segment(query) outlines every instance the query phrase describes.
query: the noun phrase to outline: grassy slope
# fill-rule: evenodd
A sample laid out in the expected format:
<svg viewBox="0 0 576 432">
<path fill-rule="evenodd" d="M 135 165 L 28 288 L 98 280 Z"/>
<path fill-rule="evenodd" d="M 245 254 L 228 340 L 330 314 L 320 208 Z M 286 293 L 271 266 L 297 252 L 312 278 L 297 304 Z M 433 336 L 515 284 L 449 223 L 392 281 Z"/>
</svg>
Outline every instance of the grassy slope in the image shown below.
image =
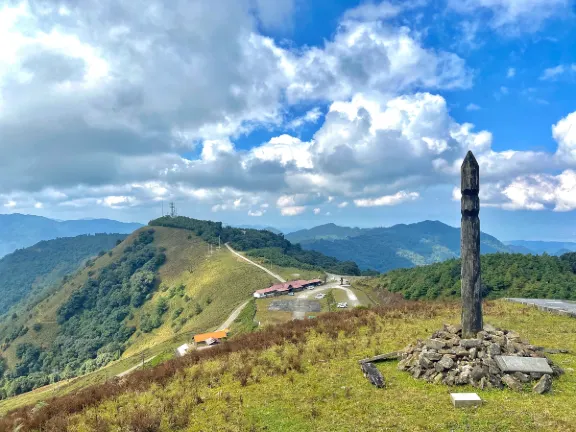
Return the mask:
<svg viewBox="0 0 576 432">
<path fill-rule="evenodd" d="M 314 320 L 317 330 L 295 337 L 285 336 L 292 342 L 260 351 L 236 352 L 193 362 L 161 385 L 154 384 L 147 390 L 131 390 L 72 417 L 68 430 L 79 431 L 109 430 L 103 426 L 112 426 L 112 430 L 127 430 L 136 425 L 153 425 L 149 430 L 170 431 L 232 430 L 305 431 L 363 431 L 380 430 L 403 431 L 527 431 L 568 431 L 576 424 L 573 402 L 576 397 L 576 357 L 572 355 L 554 355 L 550 357 L 568 372 L 555 382 L 550 395 L 494 390 L 481 391 L 470 387 L 459 387 L 458 391 L 478 393 L 486 403 L 479 409 L 452 409 L 449 396 L 450 388 L 417 380 L 396 369 L 396 362 L 377 364 L 387 380 L 387 389 L 377 390 L 362 376 L 356 360 L 372 355 L 399 349 L 419 338 L 427 337 L 445 322 L 453 322 L 459 311 L 458 303 L 418 303 L 405 309 L 393 309 L 376 314 L 370 311 L 339 313 L 336 319 L 329 320 L 332 314 Z M 502 302 L 491 302 L 485 308 L 485 318 L 488 323 L 518 331 L 536 345 L 566 348 L 576 353 L 576 320 L 544 313 L 524 306 Z M 341 326 L 339 334 L 331 332 L 335 326 Z M 65 423 L 57 423 L 63 431 Z"/>
<path fill-rule="evenodd" d="M 158 273 L 163 286 L 170 288 L 181 284 L 185 285 L 184 295 L 188 295 L 190 300 L 186 301 L 185 297 L 175 296 L 169 300 L 169 309 L 165 315 L 165 324 L 148 334 L 137 331 L 129 341 L 130 345 L 123 357 L 128 357 L 144 349 L 150 348 L 173 337 L 178 333 L 207 331 L 216 327 L 244 300 L 250 297 L 253 291 L 271 285 L 273 278 L 255 267 L 234 257 L 225 249 L 215 253 L 210 259 L 206 259 L 207 244 L 188 231 L 171 228 L 155 227 L 154 246 L 166 248 L 167 261 Z M 112 257 L 107 254 L 97 259 L 93 267 L 81 269 L 69 282 L 65 283 L 48 298 L 34 307 L 31 311 L 18 317 L 11 325 L 18 326 L 22 324 L 29 327 L 28 333 L 14 340 L 2 354 L 12 366 L 15 362 L 15 349 L 18 344 L 26 342 L 48 345 L 53 341 L 57 334 L 56 312 L 75 290 L 82 286 L 88 277 L 88 271 L 98 272 L 102 268 L 111 263 L 137 235 L 133 234 L 114 250 Z M 170 290 L 163 292 L 159 289 L 151 300 L 135 311 L 134 323 L 138 324 L 142 313 L 152 311 L 160 297 L 169 297 Z M 171 326 L 173 311 L 179 307 L 185 309 L 180 318 L 189 315 L 189 319 L 176 333 Z M 194 310 L 197 301 L 204 308 L 201 314 L 195 314 Z M 41 330 L 37 333 L 32 328 L 36 322 L 43 324 Z M 208 297 L 213 301 L 207 306 Z"/>
<path fill-rule="evenodd" d="M 186 287 L 182 295 L 171 296 L 170 290 L 158 290 L 150 301 L 146 303 L 136 315 L 134 321 L 137 322 L 141 314 L 152 310 L 161 297 L 168 299 L 169 309 L 165 314 L 167 318 L 162 326 L 149 334 L 137 333 L 131 339 L 132 344 L 124 355 L 129 356 L 143 349 L 152 347 L 173 337 L 177 333 L 171 323 L 186 319 L 185 323 L 178 329 L 178 333 L 192 334 L 213 330 L 221 324 L 239 304 L 251 297 L 254 291 L 269 286 L 274 280 L 270 275 L 234 256 L 226 249 L 217 250 L 208 258 L 206 244 L 194 236 L 188 240 L 189 233 L 183 230 L 155 227 L 159 232 L 160 244 L 170 244 L 173 250 L 166 250 L 168 261 L 159 271 L 163 286 L 174 287 L 182 284 Z M 178 307 L 184 310 L 178 318 L 172 319 L 173 313 Z M 197 302 L 203 309 L 199 315 L 194 312 Z"/>
</svg>

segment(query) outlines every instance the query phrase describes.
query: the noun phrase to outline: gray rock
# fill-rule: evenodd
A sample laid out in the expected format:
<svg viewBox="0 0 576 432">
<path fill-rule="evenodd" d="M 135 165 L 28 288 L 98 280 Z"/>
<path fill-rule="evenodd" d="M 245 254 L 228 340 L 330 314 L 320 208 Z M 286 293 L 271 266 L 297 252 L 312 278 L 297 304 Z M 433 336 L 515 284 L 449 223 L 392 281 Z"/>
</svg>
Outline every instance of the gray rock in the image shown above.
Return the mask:
<svg viewBox="0 0 576 432">
<path fill-rule="evenodd" d="M 481 345 L 482 347 L 482 341 L 481 341 L 477 339 L 463 339 L 460 341 L 460 345 L 465 348 L 479 348 Z"/>
<path fill-rule="evenodd" d="M 428 348 L 438 350 L 443 349 L 446 345 L 447 344 L 443 341 L 438 339 L 430 339 L 425 341 L 425 344 Z"/>
<path fill-rule="evenodd" d="M 423 373 L 423 371 L 420 367 L 416 367 L 413 371 L 412 376 L 417 379 L 421 377 Z"/>
<path fill-rule="evenodd" d="M 521 383 L 515 378 L 511 375 L 505 374 L 501 379 L 502 383 L 512 390 L 517 391 L 522 391 L 523 387 Z"/>
<path fill-rule="evenodd" d="M 462 327 L 461 325 L 445 325 L 444 327 L 447 332 L 451 333 L 457 335 L 455 334 L 461 333 Z"/>
<path fill-rule="evenodd" d="M 441 373 L 439 373 L 434 376 L 433 381 L 434 383 L 439 384 L 442 382 L 445 377 L 445 374 Z"/>
<path fill-rule="evenodd" d="M 421 357 L 434 361 L 437 361 L 441 359 L 442 358 L 442 354 L 439 353 L 434 351 L 430 351 L 428 352 L 423 352 L 421 355 Z"/>
<path fill-rule="evenodd" d="M 433 361 L 423 356 L 421 356 L 419 360 L 419 364 L 422 368 L 427 369 L 433 367 Z"/>
<path fill-rule="evenodd" d="M 475 381 L 479 381 L 486 376 L 485 372 L 481 366 L 474 366 L 472 369 L 471 374 L 471 378 Z"/>
<path fill-rule="evenodd" d="M 553 375 L 557 377 L 564 374 L 565 373 L 563 369 L 561 367 L 554 365 L 551 366 L 551 367 L 553 371 Z"/>
<path fill-rule="evenodd" d="M 475 359 L 477 356 L 477 348 L 472 348 L 468 351 L 471 359 Z"/>
<path fill-rule="evenodd" d="M 523 383 L 527 383 L 531 381 L 532 381 L 531 377 L 528 375 L 524 373 L 520 372 L 516 372 L 511 375 L 515 378 L 520 382 Z"/>
<path fill-rule="evenodd" d="M 541 377 L 541 379 L 536 384 L 533 388 L 534 393 L 542 394 L 546 393 L 550 391 L 552 387 L 552 378 L 550 375 L 546 374 Z"/>
<path fill-rule="evenodd" d="M 502 354 L 501 353 L 501 349 L 499 344 L 495 343 L 491 343 L 488 347 L 487 351 L 490 356 L 494 356 Z"/>
</svg>

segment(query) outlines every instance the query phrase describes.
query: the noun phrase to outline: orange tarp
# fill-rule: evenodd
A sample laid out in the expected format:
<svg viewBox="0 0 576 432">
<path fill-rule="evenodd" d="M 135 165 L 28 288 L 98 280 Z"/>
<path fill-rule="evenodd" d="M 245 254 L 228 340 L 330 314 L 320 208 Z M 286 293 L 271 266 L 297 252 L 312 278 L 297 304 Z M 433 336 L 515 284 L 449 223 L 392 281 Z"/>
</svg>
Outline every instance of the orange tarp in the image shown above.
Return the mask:
<svg viewBox="0 0 576 432">
<path fill-rule="evenodd" d="M 196 343 L 203 342 L 210 338 L 219 339 L 226 338 L 229 331 L 230 330 L 226 329 L 224 330 L 208 333 L 195 335 L 194 340 Z"/>
</svg>

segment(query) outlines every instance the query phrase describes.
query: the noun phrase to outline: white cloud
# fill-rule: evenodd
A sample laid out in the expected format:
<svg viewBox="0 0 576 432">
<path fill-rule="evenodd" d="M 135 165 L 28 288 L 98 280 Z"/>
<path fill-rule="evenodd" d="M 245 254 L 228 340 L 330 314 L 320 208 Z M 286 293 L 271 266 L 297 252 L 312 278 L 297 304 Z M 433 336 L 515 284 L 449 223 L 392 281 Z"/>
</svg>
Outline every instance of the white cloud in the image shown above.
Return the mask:
<svg viewBox="0 0 576 432">
<path fill-rule="evenodd" d="M 347 207 L 349 203 L 346 201 L 340 203 L 336 206 L 339 208 L 343 208 Z"/>
<path fill-rule="evenodd" d="M 313 213 L 316 215 L 320 214 L 321 210 L 320 208 L 314 208 Z"/>
<path fill-rule="evenodd" d="M 574 112 L 561 119 L 558 123 L 552 127 L 552 133 L 553 137 L 558 143 L 558 147 L 556 155 L 560 162 L 566 163 L 576 167 L 576 112 Z"/>
<path fill-rule="evenodd" d="M 264 215 L 265 211 L 263 210 L 249 210 L 248 213 L 249 216 L 255 217 L 259 217 Z"/>
<path fill-rule="evenodd" d="M 291 207 L 287 207 L 281 208 L 281 215 L 284 216 L 295 216 L 303 213 L 306 209 L 306 207 L 302 206 L 295 206 Z"/>
<path fill-rule="evenodd" d="M 571 0 L 448 0 L 449 6 L 456 11 L 467 14 L 476 14 L 479 12 L 488 12 L 491 16 L 490 25 L 494 28 L 515 34 L 523 32 L 532 32 L 538 30 L 546 20 L 556 17 L 562 17 L 571 14 Z"/>
<path fill-rule="evenodd" d="M 516 69 L 514 68 L 509 68 L 507 71 L 507 78 L 513 78 L 516 74 Z"/>
<path fill-rule="evenodd" d="M 471 103 L 467 105 L 466 110 L 469 111 L 473 111 L 480 110 L 481 108 L 481 107 L 473 103 Z"/>
<path fill-rule="evenodd" d="M 545 69 L 540 77 L 540 80 L 548 81 L 552 81 L 556 80 L 565 74 L 574 73 L 576 72 L 576 63 L 572 64 L 565 65 L 561 64 L 554 67 L 549 68 Z"/>
<path fill-rule="evenodd" d="M 305 124 L 310 123 L 317 123 L 322 115 L 322 111 L 317 107 L 305 113 L 305 115 L 296 118 L 289 122 L 288 128 L 293 129 L 297 129 Z"/>
<path fill-rule="evenodd" d="M 409 192 L 401 191 L 393 195 L 383 196 L 378 198 L 370 199 L 362 199 L 354 200 L 355 205 L 359 207 L 390 206 L 397 205 L 404 202 L 414 200 L 419 198 L 419 193 L 413 192 Z"/>
</svg>

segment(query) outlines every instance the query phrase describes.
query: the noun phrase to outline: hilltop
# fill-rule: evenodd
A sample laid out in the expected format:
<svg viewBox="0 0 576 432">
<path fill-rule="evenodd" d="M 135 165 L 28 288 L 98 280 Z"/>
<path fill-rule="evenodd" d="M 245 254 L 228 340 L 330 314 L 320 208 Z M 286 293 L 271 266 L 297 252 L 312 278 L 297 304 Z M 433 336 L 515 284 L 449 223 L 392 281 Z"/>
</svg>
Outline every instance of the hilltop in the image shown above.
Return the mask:
<svg viewBox="0 0 576 432">
<path fill-rule="evenodd" d="M 0 314 L 4 313 L 13 305 L 28 298 L 32 294 L 37 298 L 43 295 L 47 295 L 44 290 L 57 282 L 68 274 L 74 271 L 87 260 L 99 254 L 102 255 L 126 238 L 126 234 L 96 234 L 42 241 L 30 247 L 18 250 L 3 257 L 0 261 Z"/>
<path fill-rule="evenodd" d="M 492 299 L 503 297 L 548 298 L 576 300 L 576 253 L 570 253 L 560 256 L 509 254 L 498 253 L 481 256 L 483 297 Z M 439 263 L 408 269 L 396 269 L 378 277 L 357 282 L 355 286 L 368 291 L 376 297 L 392 292 L 401 294 L 407 299 L 442 299 L 459 297 L 461 284 L 460 276 L 461 262 L 458 258 Z"/>
<path fill-rule="evenodd" d="M 19 214 L 14 214 L 0 214 L 0 257 L 19 249 L 31 246 L 43 240 L 49 240 L 61 237 L 73 237 L 84 234 L 111 233 L 129 234 L 143 225 L 136 223 L 127 223 L 106 219 L 90 219 L 59 221 L 39 216 Z"/>
<path fill-rule="evenodd" d="M 185 430 L 314 431 L 444 431 L 449 430 L 568 431 L 576 421 L 572 406 L 576 393 L 573 373 L 568 373 L 555 380 L 553 394 L 545 396 L 529 393 L 519 395 L 509 390 L 482 390 L 468 386 L 458 387 L 458 391 L 478 393 L 486 405 L 474 410 L 457 410 L 452 407 L 446 386 L 426 383 L 398 370 L 396 361 L 376 364 L 386 379 L 386 389 L 376 389 L 362 375 L 357 361 L 372 355 L 399 350 L 416 340 L 425 338 L 445 323 L 453 323 L 459 314 L 459 305 L 455 303 L 394 302 L 372 309 L 326 314 L 313 320 L 295 321 L 241 336 L 214 348 L 169 361 L 154 368 L 138 371 L 122 380 L 111 380 L 82 391 L 13 412 L 0 421 L 0 430 L 11 430 L 18 424 L 21 432 L 36 430 L 73 431 L 131 430 L 168 431 Z M 576 332 L 576 320 L 566 317 L 552 315 L 519 305 L 501 302 L 488 302 L 485 306 L 485 321 L 501 328 L 513 328 L 536 345 L 576 350 L 576 340 L 565 336 Z M 553 354 L 554 362 L 567 370 L 576 367 L 574 355 Z"/>
<path fill-rule="evenodd" d="M 399 268 L 407 268 L 429 264 L 458 257 L 460 252 L 460 229 L 452 227 L 438 221 L 425 221 L 413 224 L 401 224 L 386 228 L 379 228 L 363 229 L 339 227 L 335 225 L 326 225 L 310 230 L 306 233 L 302 232 L 294 233 L 300 240 L 303 249 L 317 251 L 340 260 L 354 260 L 361 269 L 372 269 L 383 272 Z M 481 253 L 485 254 L 499 252 L 512 252 L 509 248 L 493 236 L 481 232 Z M 316 238 L 320 234 L 320 239 Z M 310 235 L 315 237 L 306 237 Z"/>
</svg>

